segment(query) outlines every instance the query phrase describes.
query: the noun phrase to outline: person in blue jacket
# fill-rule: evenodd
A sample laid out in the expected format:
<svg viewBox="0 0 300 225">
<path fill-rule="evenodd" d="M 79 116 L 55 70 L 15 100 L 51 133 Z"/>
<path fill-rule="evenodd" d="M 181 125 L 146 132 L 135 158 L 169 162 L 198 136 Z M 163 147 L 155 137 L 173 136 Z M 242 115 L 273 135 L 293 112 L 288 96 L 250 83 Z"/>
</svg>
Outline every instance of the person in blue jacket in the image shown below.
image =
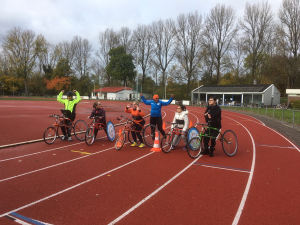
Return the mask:
<svg viewBox="0 0 300 225">
<path fill-rule="evenodd" d="M 151 111 L 150 120 L 150 124 L 157 126 L 157 127 L 161 134 L 165 137 L 165 133 L 163 129 L 162 128 L 163 120 L 162 122 L 161 108 L 162 106 L 166 106 L 170 104 L 174 98 L 174 96 L 175 95 L 171 94 L 171 97 L 168 102 L 164 102 L 161 100 L 160 100 L 158 95 L 156 93 L 153 97 L 153 100 L 146 100 L 142 94 L 141 92 L 141 100 L 144 104 L 149 105 L 151 105 Z"/>
</svg>

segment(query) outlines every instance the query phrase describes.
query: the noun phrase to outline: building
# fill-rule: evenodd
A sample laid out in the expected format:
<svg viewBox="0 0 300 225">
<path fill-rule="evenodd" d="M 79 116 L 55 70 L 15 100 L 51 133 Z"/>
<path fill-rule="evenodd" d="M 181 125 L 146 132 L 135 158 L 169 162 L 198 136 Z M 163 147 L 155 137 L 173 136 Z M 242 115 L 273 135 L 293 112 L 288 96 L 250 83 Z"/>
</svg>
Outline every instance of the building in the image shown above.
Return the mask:
<svg viewBox="0 0 300 225">
<path fill-rule="evenodd" d="M 300 100 L 300 89 L 286 89 L 286 93 L 288 98 L 288 101 L 293 100 Z"/>
<path fill-rule="evenodd" d="M 128 87 L 106 87 L 102 88 L 94 90 L 91 94 L 92 98 L 104 99 L 115 100 L 131 100 L 140 99 L 140 93 L 133 89 Z M 146 97 L 148 97 L 148 94 L 142 94 Z M 95 96 L 94 94 L 95 92 Z"/>
<path fill-rule="evenodd" d="M 203 85 L 195 89 L 191 93 L 191 99 L 192 103 L 207 102 L 210 96 L 215 96 L 219 105 L 275 105 L 280 104 L 280 93 L 278 89 L 272 84 L 261 84 L 259 85 Z"/>
</svg>

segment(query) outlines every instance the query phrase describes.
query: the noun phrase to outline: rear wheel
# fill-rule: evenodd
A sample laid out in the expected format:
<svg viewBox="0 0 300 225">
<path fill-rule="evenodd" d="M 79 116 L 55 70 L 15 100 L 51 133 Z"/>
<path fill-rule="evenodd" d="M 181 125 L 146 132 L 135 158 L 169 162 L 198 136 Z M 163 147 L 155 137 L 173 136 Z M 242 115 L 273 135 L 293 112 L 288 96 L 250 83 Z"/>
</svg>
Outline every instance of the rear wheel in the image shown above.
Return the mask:
<svg viewBox="0 0 300 225">
<path fill-rule="evenodd" d="M 118 137 L 115 144 L 115 148 L 116 150 L 120 150 L 123 146 L 125 142 L 126 138 L 126 135 L 124 131 L 118 136 Z"/>
<path fill-rule="evenodd" d="M 196 158 L 200 155 L 202 148 L 202 142 L 200 138 L 201 137 L 193 137 L 189 142 L 188 146 L 188 150 L 187 151 L 190 157 L 192 158 Z"/>
<path fill-rule="evenodd" d="M 57 132 L 55 127 L 48 127 L 44 133 L 44 140 L 46 143 L 50 145 L 51 144 L 55 141 L 57 136 Z"/>
<path fill-rule="evenodd" d="M 162 138 L 161 141 L 161 148 L 164 153 L 169 153 L 171 150 L 173 145 L 172 144 L 173 140 L 172 141 L 171 138 L 170 134 L 166 134 L 165 137 L 167 138 Z M 172 140 L 173 138 L 173 137 L 172 135 Z"/>
<path fill-rule="evenodd" d="M 224 132 L 222 139 L 222 143 L 223 151 L 224 151 L 226 155 L 230 156 L 230 157 L 235 155 L 238 147 L 238 141 L 236 136 L 234 132 L 230 130 L 228 130 Z"/>
<path fill-rule="evenodd" d="M 91 146 L 94 142 L 95 141 L 94 128 L 89 128 L 86 132 L 85 137 L 85 141 L 87 145 Z"/>
<path fill-rule="evenodd" d="M 157 127 L 151 124 L 148 124 L 145 128 L 143 132 L 143 138 L 145 142 L 145 144 L 149 146 L 149 147 L 153 147 L 155 138 L 156 132 L 158 133 L 158 139 L 160 136 L 160 134 Z"/>
<path fill-rule="evenodd" d="M 81 120 L 80 120 L 76 121 L 76 122 L 74 126 L 74 134 L 77 139 L 83 141 L 81 140 L 85 140 L 85 135 L 88 127 L 85 121 Z"/>
</svg>

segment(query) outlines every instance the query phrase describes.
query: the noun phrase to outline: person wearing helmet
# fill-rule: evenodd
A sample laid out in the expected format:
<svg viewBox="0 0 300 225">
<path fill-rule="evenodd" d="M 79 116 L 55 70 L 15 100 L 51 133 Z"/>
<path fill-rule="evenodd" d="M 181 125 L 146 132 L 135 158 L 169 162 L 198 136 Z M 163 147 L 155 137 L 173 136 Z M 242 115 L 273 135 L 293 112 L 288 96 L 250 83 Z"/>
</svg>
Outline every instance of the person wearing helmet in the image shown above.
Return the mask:
<svg viewBox="0 0 300 225">
<path fill-rule="evenodd" d="M 81 100 L 80 94 L 75 90 L 72 92 L 70 91 L 67 92 L 67 99 L 62 99 L 62 96 L 64 92 L 64 90 L 62 90 L 59 94 L 57 100 L 65 105 L 65 110 L 69 110 L 71 113 L 70 119 L 69 117 L 68 119 L 70 120 L 64 120 L 67 126 L 71 126 L 73 121 L 75 120 L 76 114 L 76 106 Z M 72 141 L 71 134 L 71 129 L 67 129 L 67 134 L 64 126 L 61 127 L 62 132 L 64 135 L 61 139 L 61 140 L 65 140 Z M 73 92 L 75 93 L 77 97 L 76 99 L 73 99 Z"/>
<path fill-rule="evenodd" d="M 163 129 L 162 128 L 163 120 L 162 122 L 161 108 L 162 106 L 166 106 L 170 104 L 172 101 L 175 95 L 171 94 L 171 98 L 166 102 L 162 102 L 164 101 L 160 100 L 158 95 L 156 93 L 153 97 L 153 100 L 146 100 L 142 94 L 141 92 L 141 100 L 144 104 L 149 105 L 151 105 L 151 109 L 150 124 L 157 126 L 158 129 L 163 136 L 164 137 L 165 137 L 165 133 Z"/>
</svg>

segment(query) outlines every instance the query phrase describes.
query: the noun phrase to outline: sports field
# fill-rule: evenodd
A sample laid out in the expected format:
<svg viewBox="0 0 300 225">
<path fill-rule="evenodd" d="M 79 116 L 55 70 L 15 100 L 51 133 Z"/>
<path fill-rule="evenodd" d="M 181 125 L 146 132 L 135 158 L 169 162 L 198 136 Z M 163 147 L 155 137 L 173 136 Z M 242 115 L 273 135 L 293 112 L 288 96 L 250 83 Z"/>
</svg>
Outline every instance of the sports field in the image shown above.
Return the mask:
<svg viewBox="0 0 300 225">
<path fill-rule="evenodd" d="M 100 131 L 94 144 L 90 147 L 83 141 L 78 141 L 74 136 L 72 142 L 68 142 L 56 140 L 52 145 L 47 145 L 44 140 L 10 147 L 3 146 L 28 141 L 42 139 L 45 130 L 55 122 L 49 115 L 58 114 L 62 104 L 55 101 L 1 101 L 0 119 L 1 130 L 0 167 L 0 190 L 2 194 L 0 208 L 0 224 L 177 224 L 300 224 L 300 163 L 300 149 L 290 140 L 253 117 L 235 112 L 222 111 L 222 131 L 233 130 L 238 137 L 238 149 L 235 156 L 229 157 L 224 154 L 221 143 L 217 142 L 214 157 L 202 156 L 194 160 L 182 149 L 184 145 L 183 140 L 171 153 L 152 152 L 149 147 L 140 149 L 131 147 L 129 143 L 117 152 L 114 147 L 115 142 L 106 141 L 104 132 Z M 108 121 L 118 124 L 117 117 L 123 114 L 127 102 L 103 101 Z M 76 120 L 82 119 L 90 124 L 91 120 L 86 119 L 92 109 L 92 102 L 83 101 L 78 104 Z M 189 118 L 193 124 L 204 122 L 204 108 L 188 106 Z M 162 108 L 163 119 L 167 122 L 172 122 L 177 105 L 170 105 Z M 141 103 L 140 107 L 147 115 L 150 111 L 149 107 Z M 122 126 L 115 126 L 116 134 Z M 149 123 L 148 116 L 145 124 Z"/>
</svg>

